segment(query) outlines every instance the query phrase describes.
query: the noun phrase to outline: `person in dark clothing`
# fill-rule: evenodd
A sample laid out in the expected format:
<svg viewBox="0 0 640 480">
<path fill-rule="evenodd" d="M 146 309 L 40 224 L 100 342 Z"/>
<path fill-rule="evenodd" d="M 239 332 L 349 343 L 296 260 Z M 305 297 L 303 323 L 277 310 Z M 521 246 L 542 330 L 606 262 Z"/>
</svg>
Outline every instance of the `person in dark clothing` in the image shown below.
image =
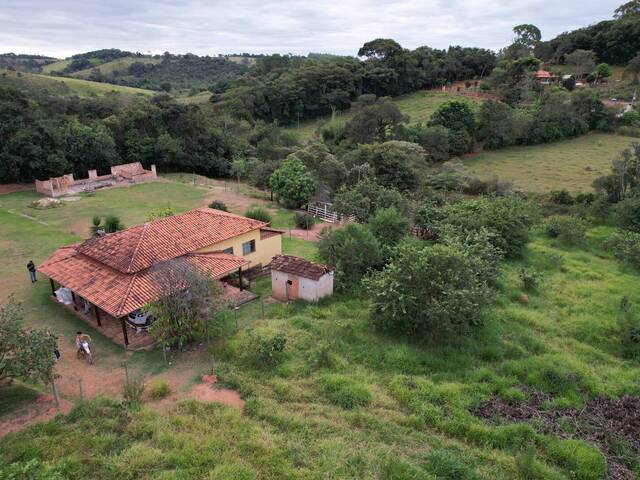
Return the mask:
<svg viewBox="0 0 640 480">
<path fill-rule="evenodd" d="M 33 283 L 37 281 L 36 274 L 36 268 L 34 263 L 33 260 L 30 260 L 27 265 L 27 267 L 32 284 Z"/>
</svg>

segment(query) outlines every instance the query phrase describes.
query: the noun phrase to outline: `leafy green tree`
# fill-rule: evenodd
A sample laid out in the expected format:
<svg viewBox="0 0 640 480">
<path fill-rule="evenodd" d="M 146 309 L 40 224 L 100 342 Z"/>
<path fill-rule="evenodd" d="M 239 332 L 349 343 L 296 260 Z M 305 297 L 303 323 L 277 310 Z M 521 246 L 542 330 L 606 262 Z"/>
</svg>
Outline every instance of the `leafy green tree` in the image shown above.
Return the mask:
<svg viewBox="0 0 640 480">
<path fill-rule="evenodd" d="M 273 191 L 276 195 L 278 199 L 283 201 L 288 208 L 297 208 L 307 203 L 315 188 L 315 183 L 308 170 L 299 158 L 295 157 L 288 157 L 282 164 L 272 175 L 270 179 L 270 184 Z"/>
<path fill-rule="evenodd" d="M 380 267 L 382 260 L 381 246 L 369 229 L 359 224 L 351 223 L 342 228 L 333 230 L 325 229 L 320 233 L 318 247 L 318 255 L 321 260 L 336 269 L 336 288 L 342 290 L 351 290 L 358 286 L 362 278 L 370 272 Z"/>
<path fill-rule="evenodd" d="M 565 56 L 565 61 L 567 65 L 571 66 L 574 74 L 580 75 L 593 72 L 596 66 L 596 56 L 594 52 L 590 50 L 577 49 L 573 52 Z"/>
<path fill-rule="evenodd" d="M 407 120 L 393 101 L 387 98 L 377 100 L 374 104 L 361 107 L 356 106 L 357 112 L 347 124 L 346 129 L 346 137 L 354 143 L 367 143 L 382 142 L 395 138 L 398 126 Z"/>
<path fill-rule="evenodd" d="M 346 174 L 346 168 L 343 162 L 337 159 L 329 150 L 326 145 L 320 142 L 315 142 L 291 154 L 290 157 L 296 157 L 302 161 L 316 179 L 318 187 L 333 193 L 345 182 Z"/>
<path fill-rule="evenodd" d="M 401 215 L 395 208 L 390 207 L 383 209 L 377 210 L 373 216 L 369 220 L 368 226 L 371 231 L 382 247 L 387 251 L 399 243 L 401 239 L 405 237 L 409 232 L 411 225 L 409 219 L 405 216 Z"/>
<path fill-rule="evenodd" d="M 22 323 L 23 315 L 23 306 L 12 297 L 10 297 L 8 302 L 0 307 L 0 383 L 10 378 L 25 381 L 38 381 L 47 384 L 51 384 L 57 376 L 55 372 L 55 361 L 54 350 L 57 345 L 57 337 L 49 331 L 31 330 L 24 327 Z"/>
<path fill-rule="evenodd" d="M 625 3 L 617 8 L 614 13 L 614 18 L 619 19 L 629 16 L 635 16 L 640 15 L 640 0 L 632 0 Z"/>
<path fill-rule="evenodd" d="M 440 105 L 432 115 L 428 124 L 430 126 L 441 126 L 453 131 L 464 130 L 472 136 L 476 129 L 474 113 L 468 102 L 456 100 L 451 100 Z"/>
<path fill-rule="evenodd" d="M 640 76 L 640 53 L 639 53 L 630 60 L 625 69 L 624 74 L 625 77 L 631 77 L 633 83 L 638 83 Z"/>
<path fill-rule="evenodd" d="M 491 302 L 492 294 L 478 262 L 460 245 L 429 245 L 417 240 L 410 240 L 400 244 L 383 270 L 372 275 L 365 283 L 371 298 L 370 318 L 376 327 L 383 331 L 395 334 L 423 337 L 436 337 L 446 334 L 458 334 L 465 333 L 482 322 L 482 309 Z"/>
<path fill-rule="evenodd" d="M 344 186 L 340 188 L 334 197 L 333 204 L 333 210 L 338 213 L 348 216 L 354 216 L 359 223 L 366 223 L 374 212 L 379 209 L 393 207 L 404 215 L 406 215 L 408 207 L 406 198 L 397 190 L 385 188 L 381 186 L 371 179 L 365 179 L 350 187 Z"/>
<path fill-rule="evenodd" d="M 489 150 L 502 148 L 515 144 L 517 137 L 517 124 L 515 112 L 509 105 L 491 100 L 488 100 L 480 106 L 477 119 L 478 123 L 478 127 L 477 136 L 479 140 L 484 141 L 484 148 Z"/>
<path fill-rule="evenodd" d="M 449 131 L 447 128 L 440 126 L 432 126 L 434 127 L 423 128 L 416 136 L 416 142 L 424 148 L 430 160 L 436 162 L 442 162 L 448 160 L 450 147 L 449 140 Z"/>
<path fill-rule="evenodd" d="M 237 179 L 237 188 L 239 192 L 240 183 L 241 179 L 246 175 L 247 171 L 247 162 L 245 158 L 241 156 L 235 156 L 232 161 L 230 167 L 230 174 Z"/>
<path fill-rule="evenodd" d="M 100 124 L 93 126 L 84 125 L 78 122 L 70 123 L 65 133 L 64 146 L 64 152 L 66 160 L 74 166 L 74 172 L 80 176 L 86 175 L 86 171 L 94 168 L 101 172 L 109 172 L 110 166 L 118 163 L 118 156 L 116 152 L 114 140 L 105 127 Z"/>
</svg>

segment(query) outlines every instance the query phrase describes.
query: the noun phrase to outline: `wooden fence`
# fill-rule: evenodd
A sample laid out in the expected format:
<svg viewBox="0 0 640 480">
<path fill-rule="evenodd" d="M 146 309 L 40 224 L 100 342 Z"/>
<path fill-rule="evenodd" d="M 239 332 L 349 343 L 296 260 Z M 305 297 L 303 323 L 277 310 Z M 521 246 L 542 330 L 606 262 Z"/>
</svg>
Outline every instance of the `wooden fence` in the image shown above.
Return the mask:
<svg viewBox="0 0 640 480">
<path fill-rule="evenodd" d="M 324 221 L 331 223 L 339 223 L 347 221 L 354 221 L 356 217 L 342 215 L 337 213 L 332 210 L 332 204 L 325 202 L 315 202 L 308 205 L 307 209 L 308 213 L 315 217 L 322 219 Z"/>
</svg>

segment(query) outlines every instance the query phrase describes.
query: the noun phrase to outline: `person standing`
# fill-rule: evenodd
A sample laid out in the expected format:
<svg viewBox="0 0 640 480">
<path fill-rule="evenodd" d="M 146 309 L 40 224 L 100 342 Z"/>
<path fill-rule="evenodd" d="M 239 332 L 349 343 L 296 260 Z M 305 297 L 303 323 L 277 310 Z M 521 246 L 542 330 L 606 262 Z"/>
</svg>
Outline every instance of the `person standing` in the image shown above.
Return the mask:
<svg viewBox="0 0 640 480">
<path fill-rule="evenodd" d="M 31 283 L 33 283 L 37 281 L 36 274 L 36 268 L 34 263 L 33 260 L 30 260 L 27 265 L 27 267 L 31 281 Z"/>
</svg>

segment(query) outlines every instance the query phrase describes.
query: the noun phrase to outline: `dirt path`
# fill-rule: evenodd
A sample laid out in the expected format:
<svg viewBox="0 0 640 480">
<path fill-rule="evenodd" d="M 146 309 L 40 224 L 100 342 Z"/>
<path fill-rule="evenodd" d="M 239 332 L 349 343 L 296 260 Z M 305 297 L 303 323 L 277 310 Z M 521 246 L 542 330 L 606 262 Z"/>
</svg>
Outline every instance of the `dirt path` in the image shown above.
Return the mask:
<svg viewBox="0 0 640 480">
<path fill-rule="evenodd" d="M 172 389 L 173 393 L 169 396 L 159 401 L 153 401 L 147 398 L 149 405 L 157 410 L 162 411 L 179 401 L 188 399 L 195 400 L 205 403 L 218 403 L 239 409 L 241 412 L 246 404 L 237 391 L 217 386 L 217 377 L 214 375 L 202 375 L 202 383 L 193 384 L 190 388 L 178 391 Z M 175 374 L 169 376 L 161 376 L 171 384 L 170 377 L 175 377 Z"/>
<path fill-rule="evenodd" d="M 0 437 L 12 432 L 18 431 L 37 422 L 49 421 L 59 414 L 68 414 L 74 403 L 64 399 L 60 399 L 60 407 L 56 407 L 53 397 L 49 395 L 42 395 L 35 401 L 30 403 L 23 407 L 0 418 Z"/>
<path fill-rule="evenodd" d="M 295 229 L 287 230 L 285 235 L 289 235 L 289 232 L 292 237 L 298 238 L 310 241 L 317 242 L 320 233 L 324 228 L 333 229 L 341 228 L 342 224 L 334 224 L 326 222 L 321 222 L 313 225 L 313 228 L 309 230 Z"/>
</svg>

